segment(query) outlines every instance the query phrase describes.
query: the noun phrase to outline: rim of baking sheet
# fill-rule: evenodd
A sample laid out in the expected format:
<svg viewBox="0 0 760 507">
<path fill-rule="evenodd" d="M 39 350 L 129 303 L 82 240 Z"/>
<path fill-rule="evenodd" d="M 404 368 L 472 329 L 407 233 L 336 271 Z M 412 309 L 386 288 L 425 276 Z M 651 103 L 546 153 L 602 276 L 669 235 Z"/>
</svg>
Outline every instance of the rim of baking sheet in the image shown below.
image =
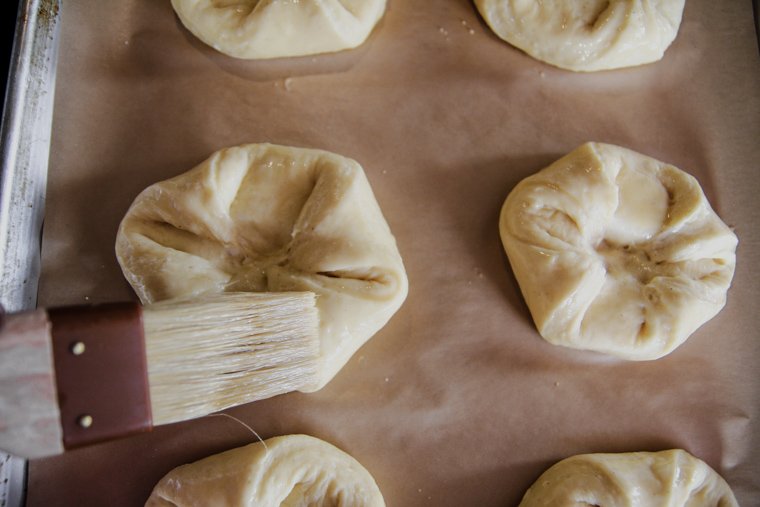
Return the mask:
<svg viewBox="0 0 760 507">
<path fill-rule="evenodd" d="M 40 247 L 47 180 L 58 47 L 61 0 L 22 0 L 19 4 L 0 131 L 0 157 L 2 165 L 0 171 L 0 302 L 8 312 L 35 308 L 40 268 Z M 26 460 L 0 452 L 0 507 L 19 507 L 25 504 L 26 482 Z"/>
</svg>

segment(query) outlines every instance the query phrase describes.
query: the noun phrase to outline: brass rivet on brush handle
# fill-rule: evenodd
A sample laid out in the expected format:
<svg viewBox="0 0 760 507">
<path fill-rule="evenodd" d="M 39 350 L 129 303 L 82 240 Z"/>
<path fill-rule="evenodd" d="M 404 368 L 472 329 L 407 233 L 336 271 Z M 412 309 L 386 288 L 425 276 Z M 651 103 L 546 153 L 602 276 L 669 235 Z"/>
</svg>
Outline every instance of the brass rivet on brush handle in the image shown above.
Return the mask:
<svg viewBox="0 0 760 507">
<path fill-rule="evenodd" d="M 87 414 L 85 414 L 78 417 L 77 422 L 81 427 L 86 429 L 87 428 L 91 427 L 93 423 L 93 417 Z"/>
<path fill-rule="evenodd" d="M 76 356 L 79 356 L 85 353 L 86 348 L 85 344 L 81 341 L 76 341 L 71 344 L 70 349 L 71 353 Z M 91 415 L 87 414 L 82 414 L 77 419 L 77 424 L 81 427 L 86 429 L 91 427 L 93 423 L 93 419 Z"/>
</svg>

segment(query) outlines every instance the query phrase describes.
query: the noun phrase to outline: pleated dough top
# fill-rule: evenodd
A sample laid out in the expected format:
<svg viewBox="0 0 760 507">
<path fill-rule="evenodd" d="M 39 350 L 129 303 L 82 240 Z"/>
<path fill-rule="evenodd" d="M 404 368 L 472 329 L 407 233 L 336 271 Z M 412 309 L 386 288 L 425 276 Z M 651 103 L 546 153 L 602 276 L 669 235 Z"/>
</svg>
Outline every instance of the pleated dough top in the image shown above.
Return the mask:
<svg viewBox="0 0 760 507">
<path fill-rule="evenodd" d="M 594 71 L 640 65 L 660 60 L 676 36 L 681 22 L 685 0 L 474 0 L 480 13 L 495 33 L 501 38 L 535 58 L 565 69 L 577 71 Z"/>
<path fill-rule="evenodd" d="M 602 352 L 633 360 L 655 359 L 668 354 L 723 308 L 735 268 L 736 236 L 713 211 L 696 179 L 671 165 L 614 145 L 589 142 L 517 185 L 508 196 L 501 211 L 500 234 L 513 271 L 541 336 L 554 344 Z"/>
<path fill-rule="evenodd" d="M 738 503 L 725 480 L 704 462 L 682 450 L 669 450 L 658 452 L 640 452 L 613 454 L 590 454 L 574 456 L 559 462 L 542 474 L 526 493 L 519 507 L 584 507 L 589 506 L 612 507 L 738 507 Z"/>
<path fill-rule="evenodd" d="M 230 56 L 247 59 L 260 59 L 299 56 L 338 51 L 357 47 L 365 41 L 385 11 L 386 0 L 172 0 L 172 5 L 184 26 L 205 43 Z"/>
<path fill-rule="evenodd" d="M 385 507 L 384 498 L 370 473 L 354 458 L 334 446 L 316 438 L 304 435 L 287 435 L 227 451 L 174 469 L 158 482 L 146 504 L 147 507 L 277 507 L 345 506 L 350 507 Z"/>
<path fill-rule="evenodd" d="M 191 171 L 147 188 L 137 197 L 121 223 L 116 242 L 116 254 L 125 276 L 144 303 L 221 291 L 310 291 L 316 293 L 319 313 L 322 366 L 322 386 L 329 381 L 361 346 L 389 320 L 405 299 L 409 285 L 397 246 L 359 163 L 325 151 L 260 144 L 253 144 L 220 150 Z"/>
</svg>

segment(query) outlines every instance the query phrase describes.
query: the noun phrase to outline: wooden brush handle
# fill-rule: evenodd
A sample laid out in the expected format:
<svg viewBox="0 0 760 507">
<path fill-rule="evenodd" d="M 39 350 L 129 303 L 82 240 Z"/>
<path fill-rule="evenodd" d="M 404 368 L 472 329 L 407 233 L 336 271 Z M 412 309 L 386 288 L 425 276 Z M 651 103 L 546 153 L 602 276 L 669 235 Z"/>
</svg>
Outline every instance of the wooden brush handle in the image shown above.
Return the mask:
<svg viewBox="0 0 760 507">
<path fill-rule="evenodd" d="M 15 315 L 5 315 L 0 326 L 0 448 L 15 455 L 30 458 L 42 457 L 63 452 L 62 433 L 55 384 L 52 350 L 50 338 L 50 325 L 44 310 Z"/>
<path fill-rule="evenodd" d="M 120 437 L 150 429 L 152 424 L 141 307 L 135 303 L 101 305 L 90 307 L 72 307 L 7 316 L 0 330 L 0 448 L 17 455 L 30 458 L 56 454 L 68 449 Z"/>
</svg>

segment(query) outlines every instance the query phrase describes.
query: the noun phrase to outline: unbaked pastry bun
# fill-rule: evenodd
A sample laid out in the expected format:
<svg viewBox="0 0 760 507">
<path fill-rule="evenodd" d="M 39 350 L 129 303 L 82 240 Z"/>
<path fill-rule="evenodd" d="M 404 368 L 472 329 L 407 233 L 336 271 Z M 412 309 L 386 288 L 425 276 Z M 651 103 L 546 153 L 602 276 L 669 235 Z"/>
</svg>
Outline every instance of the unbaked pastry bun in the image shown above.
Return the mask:
<svg viewBox="0 0 760 507">
<path fill-rule="evenodd" d="M 116 255 L 125 276 L 143 303 L 222 292 L 307 291 L 316 293 L 320 321 L 321 381 L 315 389 L 327 383 L 359 348 L 389 320 L 405 299 L 408 288 L 406 273 L 394 239 L 360 165 L 353 160 L 324 151 L 263 144 L 252 144 L 220 150 L 189 172 L 148 187 L 134 201 L 120 225 L 116 241 Z"/>
<path fill-rule="evenodd" d="M 519 507 L 584 507 L 588 506 L 611 507 L 738 507 L 738 503 L 726 482 L 704 462 L 682 450 L 669 450 L 660 452 L 641 452 L 614 454 L 591 454 L 574 456 L 559 462 L 542 474 L 526 493 Z"/>
<path fill-rule="evenodd" d="M 588 143 L 519 183 L 508 196 L 500 213 L 500 236 L 517 280 L 541 336 L 553 344 L 602 352 L 630 360 L 653 360 L 669 353 L 723 308 L 735 268 L 736 235 L 714 213 L 696 179 L 671 165 L 611 144 Z"/>
<path fill-rule="evenodd" d="M 499 37 L 537 59 L 565 69 L 577 71 L 595 71 L 640 65 L 660 60 L 668 47 L 676 37 L 681 21 L 685 0 L 475 0 L 476 5 L 486 22 Z"/>
<path fill-rule="evenodd" d="M 299 56 L 339 51 L 356 47 L 364 42 L 385 11 L 386 0 L 172 0 L 173 7 L 185 27 L 205 43 L 219 51 L 233 57 L 248 59 L 260 59 Z"/>
<path fill-rule="evenodd" d="M 146 507 L 299 507 L 322 506 L 384 507 L 385 503 L 380 491 L 372 476 L 358 461 L 334 446 L 316 438 L 303 435 L 290 435 L 268 439 L 263 443 L 257 443 L 218 454 L 174 469 L 159 481 L 146 503 Z"/>
</svg>

